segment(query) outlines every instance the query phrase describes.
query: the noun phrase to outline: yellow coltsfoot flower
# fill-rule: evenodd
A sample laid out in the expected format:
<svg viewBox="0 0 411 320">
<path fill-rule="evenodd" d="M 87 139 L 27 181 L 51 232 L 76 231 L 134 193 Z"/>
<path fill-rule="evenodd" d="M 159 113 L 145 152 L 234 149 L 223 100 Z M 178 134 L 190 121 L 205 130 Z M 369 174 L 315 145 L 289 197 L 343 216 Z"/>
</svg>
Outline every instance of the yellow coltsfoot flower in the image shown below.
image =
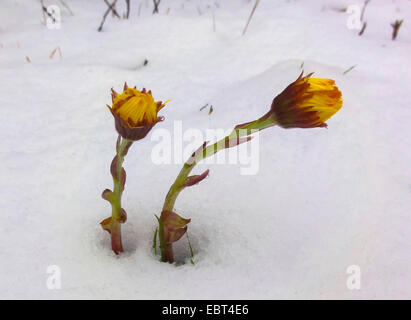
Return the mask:
<svg viewBox="0 0 411 320">
<path fill-rule="evenodd" d="M 115 120 L 115 127 L 117 131 L 123 138 L 135 141 L 144 138 L 154 125 L 164 119 L 163 117 L 158 117 L 157 114 L 159 110 L 161 110 L 168 101 L 164 103 L 154 101 L 151 91 L 146 92 L 145 88 L 141 91 L 137 90 L 136 87 L 130 89 L 125 82 L 123 93 L 119 94 L 112 89 L 112 107 L 107 105 Z"/>
<path fill-rule="evenodd" d="M 134 141 L 144 138 L 156 123 L 163 120 L 163 117 L 158 117 L 157 114 L 160 109 L 164 107 L 165 103 L 155 101 L 150 91 L 144 90 L 140 91 L 135 88 L 129 88 L 125 82 L 123 91 L 120 95 L 112 89 L 112 107 L 107 105 L 115 120 L 115 128 L 119 134 L 116 145 L 116 154 L 113 159 L 110 166 L 110 171 L 113 178 L 113 190 L 105 189 L 102 194 L 102 198 L 110 202 L 112 208 L 111 213 L 111 217 L 105 219 L 100 223 L 103 229 L 109 232 L 111 237 L 111 245 L 114 253 L 118 254 L 123 251 L 121 232 L 121 224 L 125 224 L 127 217 L 126 211 L 122 208 L 121 201 L 123 191 L 124 191 L 126 179 L 126 171 L 122 166 L 129 149 Z"/>
<path fill-rule="evenodd" d="M 298 79 L 292 83 L 281 93 L 274 99 L 269 113 L 276 124 L 284 128 L 303 128 L 326 127 L 327 125 L 325 122 L 341 108 L 343 103 L 341 92 L 335 84 L 335 81 L 331 79 L 311 78 L 312 73 L 304 77 L 302 72 Z"/>
</svg>

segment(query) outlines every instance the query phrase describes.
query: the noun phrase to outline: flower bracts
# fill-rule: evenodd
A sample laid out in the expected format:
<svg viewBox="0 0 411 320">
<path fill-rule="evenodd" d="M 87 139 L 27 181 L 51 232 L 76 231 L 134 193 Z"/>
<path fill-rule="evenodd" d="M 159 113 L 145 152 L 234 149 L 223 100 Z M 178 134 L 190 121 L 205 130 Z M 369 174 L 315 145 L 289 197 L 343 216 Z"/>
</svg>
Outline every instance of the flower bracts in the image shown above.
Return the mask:
<svg viewBox="0 0 411 320">
<path fill-rule="evenodd" d="M 158 117 L 157 114 L 165 105 L 168 101 L 162 103 L 161 101 L 155 102 L 150 89 L 147 93 L 145 88 L 141 91 L 137 90 L 136 87 L 130 89 L 125 82 L 123 93 L 119 94 L 112 89 L 112 107 L 107 105 L 115 120 L 115 127 L 117 131 L 123 138 L 135 141 L 144 138 L 157 122 L 163 121 L 164 117 Z"/>
</svg>

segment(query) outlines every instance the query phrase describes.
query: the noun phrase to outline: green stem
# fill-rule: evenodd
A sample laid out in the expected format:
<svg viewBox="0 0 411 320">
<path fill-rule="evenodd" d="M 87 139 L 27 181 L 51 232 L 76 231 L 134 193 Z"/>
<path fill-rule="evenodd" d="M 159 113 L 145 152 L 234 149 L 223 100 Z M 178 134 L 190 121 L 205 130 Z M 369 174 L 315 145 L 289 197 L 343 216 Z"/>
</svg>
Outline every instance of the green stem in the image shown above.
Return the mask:
<svg viewBox="0 0 411 320">
<path fill-rule="evenodd" d="M 184 185 L 188 176 L 194 167 L 196 163 L 196 162 L 189 164 L 186 162 L 180 172 L 172 186 L 170 188 L 165 200 L 162 211 L 173 211 L 176 200 L 180 192 L 184 189 Z"/>
<path fill-rule="evenodd" d="M 194 159 L 190 158 L 184 165 L 168 192 L 162 209 L 162 213 L 159 219 L 164 222 L 164 217 L 163 212 L 168 211 L 173 211 L 177 198 L 181 191 L 185 188 L 185 184 L 189 175 L 197 163 L 204 159 L 209 157 L 221 150 L 229 147 L 229 141 L 232 139 L 237 139 L 252 134 L 253 132 L 262 130 L 275 125 L 275 123 L 269 112 L 253 122 L 236 126 L 230 134 L 222 139 L 204 149 L 196 155 Z M 165 243 L 164 234 L 164 226 L 159 226 L 159 234 L 161 253 L 161 261 L 173 263 L 173 256 L 172 243 Z"/>
<path fill-rule="evenodd" d="M 115 175 L 113 175 L 113 183 L 114 185 L 113 190 L 112 197 L 110 201 L 112 208 L 111 229 L 110 233 L 111 233 L 112 250 L 116 253 L 123 252 L 122 242 L 121 237 L 121 224 L 123 219 L 122 214 L 121 199 L 124 188 L 124 186 L 122 182 L 125 177 L 123 177 L 123 170 L 122 165 L 128 148 L 129 148 L 133 141 L 120 137 L 117 146 L 117 160 L 115 164 Z"/>
<path fill-rule="evenodd" d="M 223 138 L 212 145 L 208 146 L 201 152 L 196 155 L 195 159 L 191 159 L 186 162 L 180 172 L 173 184 L 170 188 L 165 200 L 163 207 L 163 211 L 173 211 L 176 200 L 179 194 L 184 188 L 187 178 L 197 163 L 213 155 L 223 149 L 227 148 L 227 142 L 231 139 L 239 138 L 250 135 L 254 131 L 258 131 L 269 127 L 275 125 L 271 117 L 266 114 L 261 118 L 250 123 L 239 128 L 236 127 L 229 135 Z"/>
</svg>

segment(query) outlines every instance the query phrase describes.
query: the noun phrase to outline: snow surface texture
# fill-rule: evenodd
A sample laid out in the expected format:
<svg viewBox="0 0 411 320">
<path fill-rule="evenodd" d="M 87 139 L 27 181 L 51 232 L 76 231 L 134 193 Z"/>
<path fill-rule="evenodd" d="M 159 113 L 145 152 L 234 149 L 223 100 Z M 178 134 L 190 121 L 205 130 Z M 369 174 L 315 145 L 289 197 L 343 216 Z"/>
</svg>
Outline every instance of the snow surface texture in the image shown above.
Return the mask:
<svg viewBox="0 0 411 320">
<path fill-rule="evenodd" d="M 368 25 L 363 36 L 347 28 L 348 14 L 342 11 L 350 4 L 362 5 L 363 1 L 261 1 L 245 36 L 241 35 L 254 1 L 161 1 L 159 15 L 152 15 L 152 1 L 132 1 L 130 20 L 108 17 L 101 33 L 96 30 L 107 7 L 103 1 L 65 0 L 75 14 L 70 15 L 58 1 L 45 1 L 46 5 L 57 3 L 62 9 L 61 30 L 49 30 L 43 24 L 39 1 L 3 0 L 0 5 L 0 115 L 2 121 L 0 196 L 0 298 L 199 299 L 346 298 L 411 298 L 411 151 L 410 133 L 411 107 L 409 102 L 411 31 L 411 1 L 372 0 L 364 14 Z M 153 232 L 167 191 L 182 165 L 155 165 L 150 158 L 154 143 L 149 137 L 133 145 L 124 163 L 128 178 L 122 200 L 129 219 L 123 227 L 124 254 L 117 257 L 111 252 L 108 234 L 97 224 L 111 213 L 110 205 L 99 197 L 103 189 L 113 187 L 109 169 L 117 136 L 111 115 L 104 104 L 110 103 L 110 87 L 121 90 L 123 83 L 152 89 L 156 100 L 173 99 L 161 112 L 167 120 L 156 127 L 173 130 L 174 120 L 182 120 L 184 128 L 232 128 L 235 124 L 256 119 L 267 111 L 273 97 L 300 74 L 302 61 L 306 72 L 315 72 L 315 76 L 335 79 L 344 96 L 344 107 L 328 122 L 329 128 L 308 130 L 272 128 L 260 133 L 260 158 L 258 175 L 240 176 L 239 166 L 201 164 L 195 170 L 195 174 L 210 168 L 210 177 L 198 185 L 183 191 L 176 203 L 176 211 L 184 217 L 190 217 L 189 234 L 195 253 L 195 266 L 190 264 L 186 238 L 176 245 L 177 264 L 162 264 L 151 249 Z M 62 275 L 61 290 L 49 290 L 46 285 L 48 265 L 59 265 Z M 350 264 L 361 267 L 361 290 L 347 289 L 347 268 Z M 391 22 L 403 17 L 404 21 L 396 41 L 391 41 Z M 63 58 L 49 59 L 50 52 L 59 45 Z M 206 103 L 212 104 L 215 112 L 198 111 Z M 117 8 L 121 14 L 126 10 L 122 0 Z M 343 76 L 344 71 L 354 65 L 354 69 Z M 141 67 L 145 58 L 149 65 Z"/>
</svg>

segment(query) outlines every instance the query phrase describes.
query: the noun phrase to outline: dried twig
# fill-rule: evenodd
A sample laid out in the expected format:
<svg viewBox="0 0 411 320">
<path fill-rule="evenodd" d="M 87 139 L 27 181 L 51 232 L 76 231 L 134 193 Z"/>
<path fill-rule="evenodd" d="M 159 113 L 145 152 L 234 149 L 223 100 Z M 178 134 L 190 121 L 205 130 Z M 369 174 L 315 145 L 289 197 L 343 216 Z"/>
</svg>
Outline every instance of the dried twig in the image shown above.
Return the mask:
<svg viewBox="0 0 411 320">
<path fill-rule="evenodd" d="M 47 12 L 47 10 L 45 11 L 44 8 L 45 8 L 43 0 L 40 0 L 41 5 L 42 9 L 43 23 L 45 26 L 46 24 L 46 14 L 44 13 Z"/>
<path fill-rule="evenodd" d="M 349 72 L 355 68 L 357 66 L 355 65 L 352 66 L 345 71 L 344 70 L 343 75 L 347 74 Z"/>
<path fill-rule="evenodd" d="M 202 107 L 201 107 L 199 111 L 201 111 L 207 107 L 208 106 L 208 102 L 207 104 Z"/>
<path fill-rule="evenodd" d="M 65 2 L 64 0 L 60 0 L 60 2 L 69 12 L 71 16 L 74 16 L 74 14 L 72 10 L 70 8 Z"/>
<path fill-rule="evenodd" d="M 41 0 L 41 4 L 43 12 L 44 21 L 46 22 L 45 15 L 46 13 L 52 20 L 54 24 L 56 21 L 54 16 L 48 12 L 46 7 L 45 6 L 43 2 L 43 0 Z"/>
<path fill-rule="evenodd" d="M 113 5 L 109 5 L 111 4 L 107 1 L 109 0 L 104 0 L 104 1 L 109 8 L 111 7 L 111 10 L 113 14 L 113 16 L 115 16 L 120 19 L 121 18 L 116 9 L 115 8 L 115 2 Z"/>
<path fill-rule="evenodd" d="M 358 35 L 361 36 L 364 32 L 367 26 L 367 24 L 364 20 L 364 18 L 365 10 L 367 6 L 370 1 L 371 0 L 365 0 L 361 13 L 360 20 L 363 24 L 363 25 Z"/>
<path fill-rule="evenodd" d="M 158 11 L 158 7 L 161 1 L 162 0 L 153 0 L 154 6 L 153 14 L 160 12 Z"/>
<path fill-rule="evenodd" d="M 363 21 L 364 17 L 365 10 L 367 6 L 370 1 L 371 0 L 365 0 L 364 5 L 362 9 L 361 16 L 360 15 L 360 20 Z"/>
<path fill-rule="evenodd" d="M 126 2 L 127 11 L 126 12 L 126 18 L 129 19 L 130 9 L 130 0 L 125 0 Z"/>
<path fill-rule="evenodd" d="M 393 27 L 392 40 L 395 40 L 398 34 L 398 32 L 402 24 L 403 20 L 396 20 L 395 22 L 390 25 Z"/>
<path fill-rule="evenodd" d="M 62 58 L 62 53 L 60 48 L 59 46 L 55 48 L 51 53 L 49 57 L 49 59 L 53 59 L 56 52 L 58 51 L 59 52 L 59 56 L 61 60 Z"/>
<path fill-rule="evenodd" d="M 111 5 L 106 1 L 108 0 L 105 0 L 105 3 L 109 6 L 105 13 L 103 17 L 103 19 L 98 29 L 99 32 L 101 32 L 107 16 L 108 15 L 110 11 L 112 11 L 117 1 L 118 0 L 114 0 L 112 4 Z"/>
<path fill-rule="evenodd" d="M 243 37 L 246 32 L 249 24 L 257 7 L 260 2 L 260 0 L 256 0 L 256 1 L 252 10 L 249 17 L 247 22 L 244 28 L 242 35 L 243 35 Z"/>
<path fill-rule="evenodd" d="M 368 23 L 364 22 L 362 27 L 358 35 L 361 36 L 364 32 L 366 28 L 367 24 Z"/>
</svg>

